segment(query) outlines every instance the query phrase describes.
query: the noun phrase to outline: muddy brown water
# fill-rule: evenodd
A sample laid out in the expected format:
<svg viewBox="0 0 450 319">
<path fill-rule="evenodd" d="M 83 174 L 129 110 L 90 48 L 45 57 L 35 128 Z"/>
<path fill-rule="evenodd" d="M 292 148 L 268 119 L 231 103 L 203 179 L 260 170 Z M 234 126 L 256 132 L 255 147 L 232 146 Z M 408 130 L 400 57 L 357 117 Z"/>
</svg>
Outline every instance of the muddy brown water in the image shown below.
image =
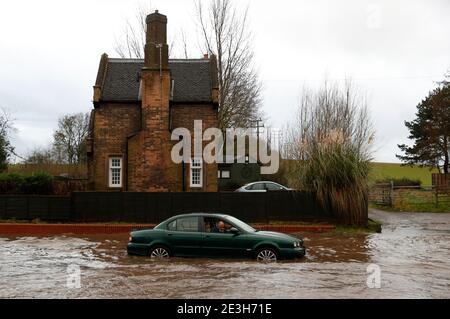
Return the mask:
<svg viewBox="0 0 450 319">
<path fill-rule="evenodd" d="M 304 238 L 308 251 L 304 259 L 293 261 L 285 261 L 274 264 L 264 264 L 249 260 L 237 260 L 174 258 L 167 261 L 155 261 L 148 258 L 128 256 L 125 249 L 128 235 L 29 237 L 0 237 L 0 298 L 7 298 L 317 298 L 450 298 L 450 214 L 406 213 L 387 213 L 373 210 L 370 216 L 384 222 L 382 234 L 355 234 L 307 233 L 295 235 Z M 368 275 L 367 268 L 370 263 L 380 266 L 381 288 L 369 288 L 366 283 Z M 70 279 L 68 287 L 68 266 L 78 266 L 81 272 L 79 289 Z"/>
</svg>

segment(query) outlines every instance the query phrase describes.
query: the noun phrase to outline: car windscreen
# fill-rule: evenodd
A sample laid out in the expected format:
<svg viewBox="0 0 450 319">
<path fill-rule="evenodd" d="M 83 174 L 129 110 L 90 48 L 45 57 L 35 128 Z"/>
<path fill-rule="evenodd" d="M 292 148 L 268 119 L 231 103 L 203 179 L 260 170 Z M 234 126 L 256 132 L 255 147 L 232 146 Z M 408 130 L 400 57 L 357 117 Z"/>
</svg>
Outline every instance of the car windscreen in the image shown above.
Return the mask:
<svg viewBox="0 0 450 319">
<path fill-rule="evenodd" d="M 230 216 L 228 216 L 227 219 L 233 224 L 239 228 L 247 232 L 256 232 L 256 230 L 254 228 L 240 220 L 234 217 Z"/>
</svg>

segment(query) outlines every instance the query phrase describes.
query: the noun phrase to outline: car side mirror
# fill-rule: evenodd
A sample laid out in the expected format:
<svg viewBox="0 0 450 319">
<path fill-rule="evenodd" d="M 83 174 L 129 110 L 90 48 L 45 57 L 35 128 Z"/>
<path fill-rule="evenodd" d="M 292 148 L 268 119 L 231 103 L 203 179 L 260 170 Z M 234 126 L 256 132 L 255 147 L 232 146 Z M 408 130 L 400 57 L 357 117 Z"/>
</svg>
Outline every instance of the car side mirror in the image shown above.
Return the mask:
<svg viewBox="0 0 450 319">
<path fill-rule="evenodd" d="M 239 232 L 239 230 L 237 228 L 233 227 L 231 227 L 229 231 L 230 233 L 234 234 L 238 234 Z"/>
</svg>

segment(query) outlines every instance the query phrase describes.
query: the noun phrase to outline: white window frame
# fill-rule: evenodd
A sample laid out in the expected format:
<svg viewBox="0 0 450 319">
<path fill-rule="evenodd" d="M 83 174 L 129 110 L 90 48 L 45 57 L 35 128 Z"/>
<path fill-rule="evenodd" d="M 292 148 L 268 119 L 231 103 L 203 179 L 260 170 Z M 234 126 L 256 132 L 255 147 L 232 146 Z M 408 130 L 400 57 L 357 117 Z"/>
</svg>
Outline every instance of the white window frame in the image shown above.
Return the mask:
<svg viewBox="0 0 450 319">
<path fill-rule="evenodd" d="M 193 188 L 202 188 L 203 186 L 203 162 L 202 158 L 193 158 L 191 159 L 190 168 L 190 187 Z M 193 177 L 193 172 L 197 170 L 199 170 L 199 182 L 198 184 L 194 184 Z"/>
<path fill-rule="evenodd" d="M 109 187 L 112 188 L 121 188 L 122 186 L 123 166 L 123 162 L 122 157 L 118 156 L 111 156 L 110 158 L 109 156 L 108 175 L 109 175 L 108 180 L 109 178 Z M 113 175 L 112 173 L 113 169 L 119 169 L 119 183 L 113 184 Z M 113 166 L 113 160 L 119 160 L 119 166 Z"/>
<path fill-rule="evenodd" d="M 221 170 L 221 178 L 224 179 L 231 179 L 231 171 L 228 169 L 223 169 L 225 170 Z M 224 176 L 226 175 L 223 173 L 228 173 L 228 176 Z"/>
</svg>

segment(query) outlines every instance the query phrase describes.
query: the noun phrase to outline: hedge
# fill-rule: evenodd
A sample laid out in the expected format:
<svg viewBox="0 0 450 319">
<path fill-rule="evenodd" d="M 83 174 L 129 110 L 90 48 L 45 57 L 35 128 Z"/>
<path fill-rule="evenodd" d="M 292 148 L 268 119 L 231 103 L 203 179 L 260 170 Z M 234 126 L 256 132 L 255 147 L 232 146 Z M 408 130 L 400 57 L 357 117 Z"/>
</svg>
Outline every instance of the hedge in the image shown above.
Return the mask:
<svg viewBox="0 0 450 319">
<path fill-rule="evenodd" d="M 0 194 L 28 194 L 45 195 L 52 194 L 53 190 L 53 177 L 46 173 L 21 174 L 15 173 L 2 173 L 0 176 Z"/>
<path fill-rule="evenodd" d="M 418 179 L 402 178 L 386 178 L 382 179 L 376 180 L 376 183 L 391 183 L 391 181 L 393 182 L 394 186 L 402 187 L 403 186 L 421 186 L 422 182 L 422 181 Z"/>
</svg>

